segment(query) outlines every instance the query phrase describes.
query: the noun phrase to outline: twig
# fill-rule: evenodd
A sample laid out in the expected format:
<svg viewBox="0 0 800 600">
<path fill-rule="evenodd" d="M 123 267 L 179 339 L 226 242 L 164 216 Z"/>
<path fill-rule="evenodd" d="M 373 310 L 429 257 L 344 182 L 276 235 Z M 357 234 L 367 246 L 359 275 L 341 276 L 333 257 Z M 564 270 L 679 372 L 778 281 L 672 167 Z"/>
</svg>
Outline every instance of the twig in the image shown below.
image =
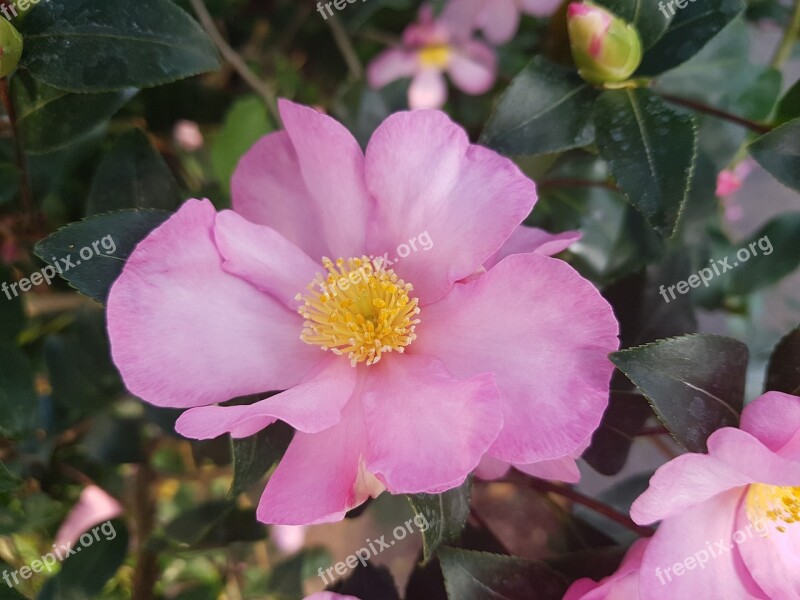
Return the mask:
<svg viewBox="0 0 800 600">
<path fill-rule="evenodd" d="M 261 80 L 247 65 L 240 55 L 227 43 L 214 23 L 212 18 L 202 0 L 189 0 L 201 24 L 224 58 L 251 88 L 255 90 L 264 100 L 270 113 L 279 125 L 280 117 L 277 107 L 277 100 L 272 88 Z"/>
<path fill-rule="evenodd" d="M 783 65 L 790 56 L 794 45 L 800 36 L 800 0 L 796 0 L 790 21 L 785 30 L 771 62 L 771 67 L 778 69 Z"/>
<path fill-rule="evenodd" d="M 727 112 L 689 99 L 668 94 L 660 94 L 660 96 L 669 102 L 687 107 L 699 112 L 703 113 L 737 124 L 760 134 L 764 134 L 771 131 L 773 127 L 742 117 Z"/>
<path fill-rule="evenodd" d="M 27 229 L 32 231 L 41 227 L 41 217 L 35 204 L 29 183 L 28 176 L 27 162 L 18 128 L 16 111 L 9 93 L 9 84 L 7 76 L 0 79 L 0 98 L 8 116 L 9 122 L 15 145 L 17 165 L 20 171 L 20 190 Z"/>
<path fill-rule="evenodd" d="M 352 76 L 356 79 L 361 79 L 363 76 L 363 67 L 348 36 L 336 14 L 332 14 L 326 21 L 329 25 L 335 41 L 345 61 Z"/>
<path fill-rule="evenodd" d="M 136 564 L 133 579 L 133 589 L 132 596 L 133 600 L 154 600 L 154 587 L 158 577 L 158 556 L 149 546 L 149 542 L 154 526 L 155 503 L 151 484 L 154 479 L 154 474 L 147 462 L 143 462 L 137 469 L 134 479 L 133 502 L 133 509 L 135 517 L 138 544 Z"/>
</svg>

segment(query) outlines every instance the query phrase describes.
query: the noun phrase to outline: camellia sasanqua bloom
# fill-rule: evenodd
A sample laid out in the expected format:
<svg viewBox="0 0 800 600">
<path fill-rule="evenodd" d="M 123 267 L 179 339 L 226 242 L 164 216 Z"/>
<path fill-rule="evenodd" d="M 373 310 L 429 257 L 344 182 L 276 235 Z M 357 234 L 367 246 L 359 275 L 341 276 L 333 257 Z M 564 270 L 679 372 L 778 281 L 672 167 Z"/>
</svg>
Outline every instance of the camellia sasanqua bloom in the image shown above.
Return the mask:
<svg viewBox="0 0 800 600">
<path fill-rule="evenodd" d="M 633 520 L 641 524 L 662 521 L 643 554 L 639 583 L 641 597 L 656 600 L 672 600 L 676 598 L 706 598 L 791 600 L 800 597 L 800 397 L 778 392 L 768 392 L 747 405 L 743 411 L 739 428 L 718 429 L 708 438 L 708 454 L 689 453 L 679 456 L 657 470 L 648 489 L 634 503 L 631 510 Z"/>
<path fill-rule="evenodd" d="M 412 77 L 408 93 L 409 106 L 413 109 L 440 108 L 445 104 L 447 97 L 447 86 L 444 76 L 446 72 L 455 86 L 467 94 L 478 95 L 485 93 L 493 86 L 496 76 L 497 64 L 494 52 L 490 47 L 469 35 L 469 30 L 443 18 L 435 19 L 431 7 L 426 5 L 420 9 L 419 22 L 409 25 L 404 32 L 401 47 L 386 49 L 368 65 L 367 80 L 373 88 L 381 88 L 398 79 Z"/>
<path fill-rule="evenodd" d="M 463 27 L 481 31 L 486 40 L 495 45 L 505 44 L 512 39 L 517 32 L 522 14 L 527 14 L 539 17 L 545 17 L 550 15 L 561 5 L 561 0 L 452 0 L 444 7 L 443 18 L 446 22 L 455 23 L 461 23 Z"/>
<path fill-rule="evenodd" d="M 377 128 L 364 152 L 340 123 L 309 108 L 281 100 L 280 109 L 285 130 L 262 138 L 242 159 L 232 179 L 233 210 L 217 212 L 208 200 L 190 200 L 137 246 L 111 290 L 107 308 L 113 358 L 131 392 L 152 404 L 186 409 L 175 426 L 185 437 L 207 439 L 229 433 L 236 438 L 251 436 L 279 419 L 297 429 L 289 448 L 269 480 L 256 513 L 263 522 L 297 525 L 340 520 L 349 510 L 387 489 L 393 493 L 438 493 L 461 484 L 485 454 L 512 464 L 528 464 L 570 456 L 590 438 L 606 409 L 612 366 L 606 355 L 618 348 L 618 327 L 610 307 L 595 288 L 565 262 L 549 257 L 574 242 L 575 234 L 552 235 L 520 225 L 536 203 L 535 185 L 509 160 L 470 142 L 463 130 L 438 110 L 392 114 Z M 249 405 L 218 406 L 229 399 L 272 391 L 287 390 Z"/>
<path fill-rule="evenodd" d="M 598 582 L 588 578 L 579 579 L 572 584 L 562 600 L 639 600 L 647 597 L 639 594 L 639 581 L 642 558 L 649 541 L 648 537 L 638 540 L 630 547 L 618 569 L 611 575 Z"/>
</svg>

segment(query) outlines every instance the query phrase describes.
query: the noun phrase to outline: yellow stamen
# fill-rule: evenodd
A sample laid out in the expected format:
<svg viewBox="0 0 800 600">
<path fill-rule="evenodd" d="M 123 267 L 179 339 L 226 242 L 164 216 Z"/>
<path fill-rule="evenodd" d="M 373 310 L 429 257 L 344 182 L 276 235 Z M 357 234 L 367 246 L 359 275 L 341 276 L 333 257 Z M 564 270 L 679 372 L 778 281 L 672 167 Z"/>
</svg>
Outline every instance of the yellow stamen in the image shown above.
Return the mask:
<svg viewBox="0 0 800 600">
<path fill-rule="evenodd" d="M 418 54 L 420 62 L 424 67 L 432 67 L 442 69 L 448 66 L 451 56 L 451 50 L 449 46 L 445 44 L 437 44 L 424 47 L 420 49 Z"/>
<path fill-rule="evenodd" d="M 298 310 L 305 320 L 300 338 L 305 342 L 340 355 L 347 355 L 353 367 L 360 362 L 372 365 L 380 360 L 383 353 L 394 351 L 401 353 L 416 337 L 414 330 L 419 321 L 418 299 L 408 296 L 414 286 L 399 279 L 392 269 L 384 268 L 381 259 L 357 258 L 331 260 L 324 256 L 322 263 L 328 274 L 319 274 L 307 287 L 310 293 L 297 295 L 296 299 L 302 303 Z"/>
<path fill-rule="evenodd" d="M 783 524 L 791 524 L 800 520 L 800 487 L 779 486 L 758 483 L 749 485 L 746 500 L 746 508 L 748 519 L 755 525 L 766 518 L 775 523 L 778 532 L 785 532 L 786 530 Z"/>
</svg>

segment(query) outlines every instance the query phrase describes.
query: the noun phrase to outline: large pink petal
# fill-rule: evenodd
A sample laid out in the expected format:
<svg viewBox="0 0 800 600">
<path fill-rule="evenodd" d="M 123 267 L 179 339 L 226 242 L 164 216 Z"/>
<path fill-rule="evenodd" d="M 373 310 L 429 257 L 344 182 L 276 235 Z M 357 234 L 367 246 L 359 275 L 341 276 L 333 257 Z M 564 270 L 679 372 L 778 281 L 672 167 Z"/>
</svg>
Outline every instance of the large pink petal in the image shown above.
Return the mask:
<svg viewBox="0 0 800 600">
<path fill-rule="evenodd" d="M 477 95 L 485 93 L 491 89 L 495 82 L 497 70 L 497 60 L 493 50 L 481 42 L 475 41 L 467 41 L 454 52 L 448 67 L 448 73 L 455 86 L 468 94 Z"/>
<path fill-rule="evenodd" d="M 536 199 L 535 185 L 509 160 L 487 149 L 470 144 L 464 131 L 443 113 L 436 111 L 418 111 L 393 114 L 379 127 L 370 141 L 366 153 L 366 169 L 368 185 L 378 204 L 374 232 L 369 241 L 370 252 L 380 255 L 388 251 L 390 260 L 396 255 L 397 247 L 427 231 L 434 246 L 430 250 L 413 252 L 392 267 L 398 274 L 413 285 L 422 305 L 440 299 L 455 282 L 473 273 L 497 250 L 532 209 Z"/>
<path fill-rule="evenodd" d="M 548 256 L 552 256 L 564 250 L 581 237 L 581 233 L 577 231 L 569 231 L 557 234 L 553 234 L 538 228 L 521 225 L 515 229 L 512 234 L 495 254 L 487 260 L 484 266 L 487 270 L 498 263 L 504 258 L 513 254 L 521 254 L 535 252 Z"/>
<path fill-rule="evenodd" d="M 101 488 L 95 485 L 89 485 L 83 489 L 76 504 L 69 513 L 57 532 L 54 540 L 56 545 L 60 546 L 77 542 L 79 537 L 95 526 L 117 517 L 124 512 L 121 504 Z"/>
<path fill-rule="evenodd" d="M 738 550 L 751 575 L 772 600 L 794 600 L 800 597 L 800 523 L 794 522 L 789 524 L 764 518 L 754 524 L 749 520 L 744 503 L 739 511 L 737 524 L 738 530 L 736 542 Z M 780 526 L 783 531 L 776 528 Z"/>
<path fill-rule="evenodd" d="M 520 17 L 519 7 L 517 5 L 517 0 L 493 0 L 490 4 L 489 2 L 479 16 L 479 22 L 484 35 L 489 42 L 495 45 L 501 45 L 511 40 L 516 33 L 519 25 Z"/>
<path fill-rule="evenodd" d="M 374 474 L 394 493 L 436 493 L 460 485 L 478 464 L 483 455 L 495 439 L 502 425 L 502 417 L 498 409 L 498 393 L 491 374 L 478 375 L 468 380 L 458 381 L 452 378 L 439 361 L 429 357 L 407 355 L 389 358 L 370 368 L 362 398 L 368 433 L 367 470 Z"/>
<path fill-rule="evenodd" d="M 398 79 L 414 76 L 418 68 L 418 62 L 415 54 L 406 50 L 398 48 L 392 48 L 383 52 L 371 61 L 367 69 L 367 79 L 371 87 L 376 88 L 381 88 Z"/>
<path fill-rule="evenodd" d="M 778 452 L 788 444 L 800 429 L 800 397 L 779 392 L 768 392 L 748 404 L 743 410 L 740 425 L 741 429 L 752 434 L 771 450 Z"/>
<path fill-rule="evenodd" d="M 622 563 L 615 573 L 603 579 L 599 582 L 595 582 L 590 579 L 581 579 L 572 584 L 565 595 L 563 600 L 636 600 L 640 599 L 639 590 L 639 572 L 643 556 L 649 541 L 646 537 L 636 541 L 629 549 Z"/>
<path fill-rule="evenodd" d="M 356 384 L 356 370 L 346 361 L 338 357 L 327 357 L 318 371 L 302 383 L 284 392 L 249 405 L 197 407 L 184 412 L 176 423 L 176 431 L 186 437 L 197 439 L 211 439 L 230 432 L 233 438 L 248 437 L 267 427 L 277 419 L 283 420 L 298 430 L 308 433 L 315 433 L 331 427 L 340 421 L 342 409 L 352 395 Z"/>
<path fill-rule="evenodd" d="M 439 357 L 454 376 L 463 378 L 487 371 L 493 372 L 503 400 L 504 427 L 489 454 L 515 464 L 525 464 L 568 456 L 580 447 L 597 427 L 608 402 L 609 384 L 613 366 L 606 356 L 618 348 L 618 327 L 611 308 L 592 285 L 564 262 L 535 254 L 520 254 L 508 257 L 478 279 L 456 285 L 442 301 L 422 308 L 417 338 L 410 350 Z"/>
<path fill-rule="evenodd" d="M 447 86 L 443 75 L 440 70 L 433 68 L 423 68 L 414 76 L 408 91 L 408 100 L 410 109 L 436 109 L 441 108 L 445 104 L 447 97 Z"/>
<path fill-rule="evenodd" d="M 734 489 L 720 494 L 709 500 L 680 512 L 663 522 L 647 546 L 642 562 L 639 580 L 640 597 L 650 600 L 703 599 L 732 599 L 739 600 L 764 599 L 742 563 L 732 541 L 735 528 L 737 511 L 743 494 L 743 489 Z M 675 565 L 681 563 L 680 574 L 674 574 Z M 692 568 L 686 570 L 687 560 Z"/>
<path fill-rule="evenodd" d="M 792 486 L 800 482 L 800 462 L 783 456 L 772 451 L 760 441 L 749 433 L 735 428 L 726 428 L 715 431 L 708 439 L 708 446 L 709 454 L 717 458 L 748 477 L 751 481 L 783 486 Z"/>
<path fill-rule="evenodd" d="M 108 328 L 114 360 L 130 392 L 155 405 L 185 408 L 226 401 L 238 396 L 293 387 L 320 360 L 319 350 L 301 342 L 302 318 L 245 281 L 225 271 L 213 237 L 215 210 L 209 201 L 189 200 L 168 220 L 144 239 L 130 256 L 122 273 L 112 287 L 108 301 Z"/>
<path fill-rule="evenodd" d="M 312 434 L 300 432 L 296 433 L 287 451 L 268 483 L 262 496 L 257 512 L 259 520 L 266 523 L 296 525 L 340 521 L 348 511 L 364 502 L 370 496 L 376 496 L 384 489 L 378 480 L 363 468 L 367 442 L 362 405 L 359 398 L 355 397 L 343 409 L 341 421 L 336 425 L 321 432 Z"/>
<path fill-rule="evenodd" d="M 364 250 L 365 230 L 372 204 L 364 184 L 363 155 L 355 139 L 341 124 L 313 109 L 282 100 L 279 104 L 285 132 L 267 136 L 261 140 L 242 158 L 232 179 L 232 190 L 234 209 L 251 221 L 272 227 L 301 248 L 315 261 L 325 255 L 349 257 L 360 255 Z"/>
<path fill-rule="evenodd" d="M 224 211 L 217 215 L 214 232 L 216 244 L 224 260 L 223 269 L 249 282 L 259 289 L 274 296 L 291 310 L 295 311 L 299 303 L 294 296 L 306 291 L 306 287 L 323 268 L 320 264 L 313 261 L 301 250 L 275 230 L 265 226 L 256 224 L 231 211 Z"/>
</svg>

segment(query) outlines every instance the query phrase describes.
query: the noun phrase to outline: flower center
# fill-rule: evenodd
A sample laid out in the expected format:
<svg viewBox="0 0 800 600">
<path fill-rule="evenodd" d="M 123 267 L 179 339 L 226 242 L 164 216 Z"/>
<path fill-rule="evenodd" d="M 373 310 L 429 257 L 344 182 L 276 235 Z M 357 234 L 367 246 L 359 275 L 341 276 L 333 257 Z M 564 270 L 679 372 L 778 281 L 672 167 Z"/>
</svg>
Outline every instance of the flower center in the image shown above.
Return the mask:
<svg viewBox="0 0 800 600">
<path fill-rule="evenodd" d="M 749 485 L 746 500 L 746 509 L 748 518 L 755 526 L 760 521 L 767 519 L 776 523 L 783 523 L 775 527 L 778 531 L 785 532 L 786 530 L 783 524 L 790 524 L 800 521 L 800 487 L 776 486 L 758 483 Z"/>
<path fill-rule="evenodd" d="M 451 54 L 451 50 L 449 46 L 445 44 L 436 44 L 427 46 L 419 50 L 419 59 L 422 66 L 443 69 L 449 64 Z"/>
<path fill-rule="evenodd" d="M 308 286 L 309 294 L 297 294 L 296 299 L 302 303 L 298 310 L 305 320 L 301 338 L 306 344 L 317 345 L 338 355 L 347 355 L 352 365 L 366 361 L 367 365 L 377 363 L 385 352 L 396 351 L 400 353 L 416 338 L 414 331 L 419 319 L 418 299 L 408 297 L 414 286 L 399 279 L 392 269 L 384 269 L 381 258 L 370 260 L 366 255 L 360 258 L 338 259 L 334 262 L 323 256 L 322 264 L 329 274 L 318 274 Z"/>
</svg>

